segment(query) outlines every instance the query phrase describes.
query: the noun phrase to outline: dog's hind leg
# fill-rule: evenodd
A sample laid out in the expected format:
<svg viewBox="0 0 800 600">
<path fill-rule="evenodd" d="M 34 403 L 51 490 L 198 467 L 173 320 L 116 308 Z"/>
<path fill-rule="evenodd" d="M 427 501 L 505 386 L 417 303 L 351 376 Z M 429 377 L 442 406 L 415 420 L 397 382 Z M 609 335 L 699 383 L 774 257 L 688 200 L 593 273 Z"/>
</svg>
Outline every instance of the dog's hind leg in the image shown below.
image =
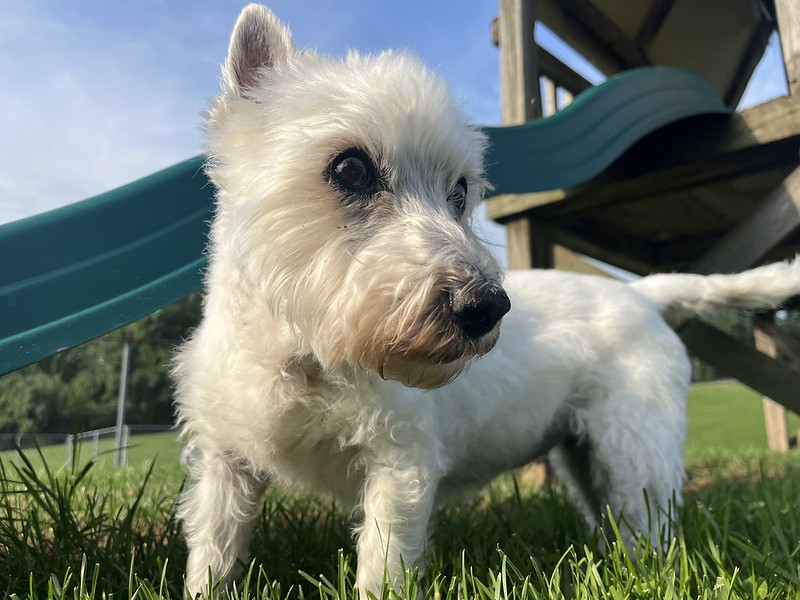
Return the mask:
<svg viewBox="0 0 800 600">
<path fill-rule="evenodd" d="M 597 527 L 603 520 L 602 508 L 604 501 L 601 497 L 602 490 L 593 485 L 590 463 L 590 453 L 587 439 L 573 435 L 569 436 L 555 446 L 548 454 L 548 461 L 558 481 L 566 487 L 591 527 Z"/>
<path fill-rule="evenodd" d="M 601 525 L 612 542 L 614 538 L 607 518 L 610 514 L 617 522 L 622 540 L 629 551 L 636 548 L 638 534 L 648 535 L 649 543 L 654 547 L 663 547 L 668 541 L 669 527 L 674 519 L 675 504 L 679 501 L 684 474 L 682 462 L 685 424 L 684 403 L 679 391 L 652 401 L 623 388 L 610 393 L 607 397 L 588 404 L 582 419 L 583 434 L 579 437 L 569 437 L 551 452 L 551 462 L 556 473 L 569 489 L 592 526 Z"/>
<path fill-rule="evenodd" d="M 210 597 L 209 580 L 213 586 L 219 582 L 226 586 L 238 572 L 238 560 L 246 556 L 255 518 L 258 514 L 260 501 L 267 484 L 266 478 L 257 476 L 247 464 L 223 451 L 203 450 L 202 454 L 190 468 L 194 482 L 183 493 L 180 501 L 179 516 L 183 521 L 189 552 L 186 574 L 186 587 L 190 598 L 199 592 Z"/>
</svg>

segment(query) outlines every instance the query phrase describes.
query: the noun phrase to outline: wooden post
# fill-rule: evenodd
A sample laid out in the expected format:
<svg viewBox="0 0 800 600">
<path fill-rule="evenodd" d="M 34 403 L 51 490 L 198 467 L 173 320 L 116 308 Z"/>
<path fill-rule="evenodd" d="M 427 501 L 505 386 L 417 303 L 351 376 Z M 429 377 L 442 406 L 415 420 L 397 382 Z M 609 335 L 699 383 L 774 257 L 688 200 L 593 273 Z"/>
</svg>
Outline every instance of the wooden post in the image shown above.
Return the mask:
<svg viewBox="0 0 800 600">
<path fill-rule="evenodd" d="M 500 52 L 501 70 L 502 121 L 504 125 L 516 125 L 543 116 L 543 110 L 539 74 L 539 55 L 534 36 L 534 29 L 536 21 L 536 0 L 500 0 L 500 14 L 496 29 Z M 507 242 L 508 264 L 510 269 L 524 269 L 552 266 L 552 250 L 543 230 L 524 217 L 507 225 Z"/>
<path fill-rule="evenodd" d="M 574 98 L 574 93 L 564 88 L 562 91 L 562 108 L 569 106 L 572 102 Z"/>
<path fill-rule="evenodd" d="M 800 6 L 796 0 L 775 0 L 775 6 L 789 94 L 791 96 L 800 97 Z M 768 448 L 781 452 L 787 452 L 789 448 L 789 438 L 787 417 L 785 408 L 764 395 L 763 401 Z M 772 326 L 774 319 L 774 313 L 770 313 L 768 317 L 759 317 L 754 320 L 754 333 L 757 348 L 769 356 L 775 357 L 779 354 L 776 342 L 765 329 L 761 327 L 759 321 Z M 793 174 L 800 172 L 800 167 Z M 793 190 L 788 190 L 791 197 Z M 796 190 L 794 196 L 798 195 Z"/>
<path fill-rule="evenodd" d="M 778 25 L 789 92 L 790 96 L 800 96 L 800 5 L 797 0 L 775 0 L 775 5 L 778 21 Z"/>
<path fill-rule="evenodd" d="M 531 268 L 531 249 L 532 245 L 531 238 L 531 222 L 527 219 L 517 219 L 506 224 L 506 239 L 508 267 L 510 270 L 525 269 Z"/>
<path fill-rule="evenodd" d="M 559 111 L 558 102 L 558 92 L 556 84 L 553 80 L 546 76 L 543 80 L 544 93 L 543 104 L 543 108 L 544 116 L 550 116 Z"/>
<path fill-rule="evenodd" d="M 538 55 L 534 37 L 534 28 L 536 20 L 535 0 L 501 0 L 498 33 L 500 55 L 501 95 L 503 124 L 508 125 L 520 124 L 542 116 L 542 106 L 539 82 Z"/>
<path fill-rule="evenodd" d="M 522 218 L 510 222 L 506 224 L 508 266 L 510 270 L 537 268 L 554 268 L 554 249 L 546 230 L 535 222 L 527 218 Z"/>
<path fill-rule="evenodd" d="M 768 447 L 772 450 L 780 452 L 787 452 L 789 448 L 788 420 L 784 406 L 766 396 L 762 397 Z M 763 321 L 768 326 L 774 322 L 774 311 L 754 317 L 754 333 L 756 348 L 768 356 L 775 358 L 779 355 L 777 344 L 765 329 L 759 324 Z"/>
<path fill-rule="evenodd" d="M 762 203 L 748 218 L 732 229 L 695 264 L 692 270 L 699 273 L 736 272 L 751 267 L 761 261 L 770 250 L 800 227 L 800 167 L 797 167 Z M 789 438 L 787 416 L 784 405 L 767 396 L 762 397 L 768 447 L 781 453 L 789 450 Z M 753 318 L 754 334 L 757 349 L 767 356 L 774 358 L 779 355 L 779 334 L 774 325 L 774 314 Z"/>
</svg>

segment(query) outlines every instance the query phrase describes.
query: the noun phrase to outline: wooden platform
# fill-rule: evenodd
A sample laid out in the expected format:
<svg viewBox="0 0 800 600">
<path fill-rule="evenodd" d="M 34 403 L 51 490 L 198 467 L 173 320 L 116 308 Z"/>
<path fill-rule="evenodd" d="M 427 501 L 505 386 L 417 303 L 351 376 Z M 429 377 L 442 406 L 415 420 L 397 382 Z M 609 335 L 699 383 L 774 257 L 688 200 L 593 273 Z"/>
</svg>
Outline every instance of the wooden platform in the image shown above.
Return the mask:
<svg viewBox="0 0 800 600">
<path fill-rule="evenodd" d="M 800 251 L 800 4 L 795 0 L 714 0 L 707 2 L 676 0 L 502 0 L 493 38 L 500 50 L 504 125 L 517 125 L 563 110 L 573 96 L 588 88 L 566 65 L 537 46 L 534 32 L 539 23 L 547 27 L 607 76 L 644 65 L 674 65 L 686 67 L 705 76 L 729 108 L 736 107 L 772 34 L 779 33 L 789 98 L 781 98 L 731 117 L 713 116 L 695 117 L 652 132 L 592 179 L 542 193 L 542 187 L 510 190 L 536 193 L 492 198 L 488 204 L 489 216 L 506 225 L 509 268 L 575 268 L 574 251 L 639 274 L 657 271 L 734 272 L 793 255 Z M 757 352 L 704 322 L 692 319 L 678 331 L 691 353 L 766 395 L 764 405 L 769 447 L 784 451 L 790 446 L 784 406 L 800 412 L 797 396 L 800 380 L 800 343 L 773 325 L 772 317 L 761 315 L 754 322 Z"/>
<path fill-rule="evenodd" d="M 602 174 L 579 186 L 548 192 L 494 197 L 486 203 L 489 217 L 505 224 L 524 219 L 534 224 L 550 241 L 635 273 L 698 270 L 696 262 L 737 227 L 741 228 L 769 198 L 784 192 L 784 180 L 800 163 L 800 97 L 782 97 L 731 116 L 708 116 L 686 119 L 643 138 Z M 770 240 L 757 262 L 784 258 L 800 251 L 800 232 L 794 230 L 798 223 L 798 210 L 791 201 L 775 202 L 783 207 L 756 222 L 759 240 Z M 739 244 L 748 245 L 747 239 L 739 237 Z M 785 182 L 790 188 L 796 177 Z"/>
</svg>

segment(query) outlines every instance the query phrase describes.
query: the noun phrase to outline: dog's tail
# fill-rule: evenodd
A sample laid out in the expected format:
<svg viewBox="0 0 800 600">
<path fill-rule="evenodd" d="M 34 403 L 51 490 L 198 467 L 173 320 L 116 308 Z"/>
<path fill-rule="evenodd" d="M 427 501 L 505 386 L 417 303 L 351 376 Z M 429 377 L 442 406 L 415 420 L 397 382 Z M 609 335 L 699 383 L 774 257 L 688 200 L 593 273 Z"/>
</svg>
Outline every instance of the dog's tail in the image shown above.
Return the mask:
<svg viewBox="0 0 800 600">
<path fill-rule="evenodd" d="M 795 295 L 800 295 L 800 255 L 793 260 L 771 264 L 736 274 L 719 274 L 706 276 L 690 274 L 655 274 L 630 283 L 631 287 L 654 304 L 670 324 L 674 326 L 693 316 L 710 316 L 720 307 L 748 310 L 778 308 L 782 302 Z"/>
</svg>

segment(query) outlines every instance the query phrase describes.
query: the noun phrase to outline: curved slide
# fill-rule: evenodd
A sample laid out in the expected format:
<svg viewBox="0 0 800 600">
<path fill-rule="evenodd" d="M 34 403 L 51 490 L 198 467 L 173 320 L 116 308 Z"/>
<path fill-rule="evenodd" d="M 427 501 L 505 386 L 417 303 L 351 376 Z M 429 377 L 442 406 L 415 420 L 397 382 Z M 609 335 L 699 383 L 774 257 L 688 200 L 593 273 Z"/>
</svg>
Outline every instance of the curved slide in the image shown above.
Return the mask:
<svg viewBox="0 0 800 600">
<path fill-rule="evenodd" d="M 201 288 L 208 223 L 213 215 L 214 190 L 202 170 L 202 157 L 196 157 L 114 190 L 68 206 L 0 226 L 0 374 L 11 371 L 130 323 Z"/>
<path fill-rule="evenodd" d="M 0 226 L 0 374 L 7 373 L 94 338 L 136 320 L 201 288 L 208 223 L 213 215 L 214 189 L 202 171 L 203 156 L 198 156 L 114 190 L 62 208 Z M 652 67 L 627 71 L 580 95 L 570 106 L 552 117 L 513 127 L 486 128 L 492 144 L 487 159 L 488 175 L 498 193 L 533 192 L 572 186 L 598 175 L 636 141 L 665 125 L 690 116 L 731 113 L 704 79 L 686 70 L 669 67 Z"/>
<path fill-rule="evenodd" d="M 599 174 L 636 142 L 655 130 L 685 118 L 701 115 L 728 115 L 732 112 L 721 100 L 716 91 L 703 77 L 682 68 L 661 66 L 633 69 L 619 74 L 577 96 L 573 103 L 551 117 L 517 126 L 486 128 L 493 146 L 487 159 L 488 177 L 495 187 L 494 194 L 512 194 L 538 192 L 569 187 L 586 181 Z"/>
</svg>

